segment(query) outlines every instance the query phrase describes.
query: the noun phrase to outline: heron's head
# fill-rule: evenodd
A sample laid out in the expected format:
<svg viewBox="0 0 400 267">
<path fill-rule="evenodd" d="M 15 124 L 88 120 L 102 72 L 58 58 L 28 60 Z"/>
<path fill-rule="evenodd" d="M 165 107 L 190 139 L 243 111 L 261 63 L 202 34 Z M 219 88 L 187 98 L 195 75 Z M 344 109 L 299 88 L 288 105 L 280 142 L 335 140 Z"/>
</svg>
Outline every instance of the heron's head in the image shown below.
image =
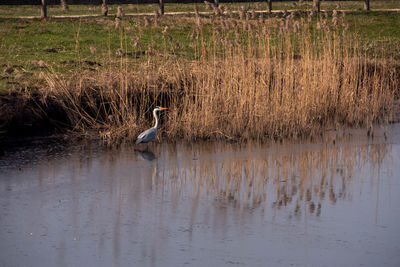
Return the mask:
<svg viewBox="0 0 400 267">
<path fill-rule="evenodd" d="M 166 110 L 169 108 L 159 107 L 161 106 L 156 106 L 154 110 L 155 111 Z"/>
</svg>

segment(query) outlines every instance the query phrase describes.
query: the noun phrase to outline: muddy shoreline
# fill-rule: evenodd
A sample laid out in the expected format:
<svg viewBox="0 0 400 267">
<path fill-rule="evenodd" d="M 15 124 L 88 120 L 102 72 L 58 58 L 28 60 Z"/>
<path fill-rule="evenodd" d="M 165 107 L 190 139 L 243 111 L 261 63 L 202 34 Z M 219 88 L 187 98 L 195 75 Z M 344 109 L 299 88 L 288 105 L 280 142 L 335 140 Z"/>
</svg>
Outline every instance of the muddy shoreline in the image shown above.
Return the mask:
<svg viewBox="0 0 400 267">
<path fill-rule="evenodd" d="M 0 96 L 0 137 L 23 137 L 46 136 L 57 133 L 65 132 L 68 128 L 68 118 L 61 108 L 53 101 L 48 97 L 44 103 L 42 95 L 34 94 L 29 97 L 21 93 L 14 92 L 8 95 Z"/>
</svg>

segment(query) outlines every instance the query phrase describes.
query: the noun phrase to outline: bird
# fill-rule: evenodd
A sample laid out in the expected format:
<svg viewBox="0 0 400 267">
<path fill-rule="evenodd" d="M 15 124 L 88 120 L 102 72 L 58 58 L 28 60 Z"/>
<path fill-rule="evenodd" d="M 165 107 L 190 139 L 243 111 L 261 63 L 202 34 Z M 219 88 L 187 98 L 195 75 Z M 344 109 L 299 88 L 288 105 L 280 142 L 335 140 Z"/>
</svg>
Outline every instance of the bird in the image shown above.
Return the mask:
<svg viewBox="0 0 400 267">
<path fill-rule="evenodd" d="M 159 123 L 157 112 L 161 110 L 167 110 L 167 108 L 156 106 L 154 110 L 153 111 L 153 115 L 155 119 L 155 125 L 151 128 L 146 130 L 140 134 L 139 135 L 136 140 L 136 144 L 145 143 L 151 142 L 156 136 Z"/>
</svg>

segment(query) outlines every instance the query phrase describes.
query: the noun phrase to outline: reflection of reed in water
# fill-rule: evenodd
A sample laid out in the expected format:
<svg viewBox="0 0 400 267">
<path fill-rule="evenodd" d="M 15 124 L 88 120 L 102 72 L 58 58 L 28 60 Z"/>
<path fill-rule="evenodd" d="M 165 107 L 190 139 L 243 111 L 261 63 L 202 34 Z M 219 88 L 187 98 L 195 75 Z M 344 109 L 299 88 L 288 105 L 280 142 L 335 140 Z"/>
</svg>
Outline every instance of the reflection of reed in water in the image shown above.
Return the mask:
<svg viewBox="0 0 400 267">
<path fill-rule="evenodd" d="M 174 165 L 168 162 L 169 178 L 164 185 L 176 193 L 189 192 L 192 196 L 201 193 L 215 196 L 219 202 L 237 207 L 251 209 L 271 204 L 276 209 L 283 207 L 291 208 L 294 214 L 298 215 L 306 210 L 310 213 L 320 216 L 323 203 L 327 201 L 334 205 L 338 199 L 352 199 L 354 190 L 350 188 L 355 177 L 362 180 L 369 177 L 359 177 L 360 168 L 369 168 L 371 182 L 379 171 L 382 161 L 387 154 L 389 145 L 385 144 L 376 144 L 358 146 L 346 145 L 340 146 L 330 145 L 304 146 L 287 148 L 281 147 L 252 151 L 248 154 L 240 152 L 229 154 L 225 154 L 223 149 L 216 148 L 213 152 L 207 152 L 198 159 L 194 156 L 185 155 Z"/>
</svg>

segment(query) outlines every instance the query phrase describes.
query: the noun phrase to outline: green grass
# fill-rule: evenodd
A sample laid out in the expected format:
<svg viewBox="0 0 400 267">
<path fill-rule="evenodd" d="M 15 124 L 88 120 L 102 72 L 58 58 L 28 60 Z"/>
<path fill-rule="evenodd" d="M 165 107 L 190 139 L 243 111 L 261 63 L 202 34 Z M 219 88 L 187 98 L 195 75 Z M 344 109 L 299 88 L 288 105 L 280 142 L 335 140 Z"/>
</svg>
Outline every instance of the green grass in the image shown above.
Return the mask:
<svg viewBox="0 0 400 267">
<path fill-rule="evenodd" d="M 77 70 L 93 70 L 106 67 L 112 64 L 117 64 L 120 57 L 117 50 L 122 49 L 128 56 L 124 58 L 134 65 L 147 59 L 142 54 L 151 46 L 154 53 L 158 53 L 165 59 L 166 55 L 173 57 L 181 57 L 191 60 L 195 58 L 195 49 L 190 38 L 195 29 L 192 18 L 186 16 L 162 17 L 157 27 L 153 25 L 153 17 L 150 26 L 144 28 L 144 17 L 123 18 L 122 28 L 115 28 L 114 18 L 110 16 L 81 19 L 52 19 L 45 21 L 37 19 L 22 19 L 4 18 L 0 19 L 0 63 L 0 93 L 15 89 L 21 89 L 35 83 L 35 79 L 43 72 L 52 72 L 62 75 L 69 75 Z M 393 57 L 400 61 L 400 13 L 392 13 L 371 11 L 348 13 L 344 19 L 349 25 L 349 34 L 357 35 L 371 55 L 375 54 L 376 50 L 384 51 L 384 56 Z M 210 38 L 208 28 L 219 27 L 218 19 L 212 26 L 210 19 L 204 18 L 202 27 L 206 29 L 204 38 Z M 279 24 L 280 18 L 274 15 L 270 17 L 266 16 L 269 25 Z M 10 66 L 15 70 L 9 74 L 2 70 Z M 168 25 L 167 36 L 163 36 L 162 31 Z M 135 40 L 139 40 L 139 45 L 135 46 Z M 140 57 L 136 58 L 135 53 L 140 53 Z M 71 10 L 79 6 L 69 6 Z"/>
<path fill-rule="evenodd" d="M 389 14 L 385 12 L 366 12 L 362 13 L 351 13 L 347 15 L 346 19 L 349 24 L 349 32 L 359 35 L 365 45 L 366 50 L 370 52 L 374 52 L 378 49 L 383 53 L 387 56 L 393 56 L 393 59 L 400 60 L 400 13 L 395 13 Z"/>
<path fill-rule="evenodd" d="M 400 14 L 398 13 L 389 14 L 384 12 L 369 12 L 367 13 L 351 13 L 347 16 L 347 20 L 350 25 L 350 29 L 354 32 L 356 32 L 363 36 L 364 39 L 373 40 L 379 40 L 383 38 L 390 38 L 400 40 Z"/>
<path fill-rule="evenodd" d="M 189 47 L 189 36 L 193 28 L 185 23 L 175 23 L 177 19 L 182 21 L 182 18 L 163 18 L 158 27 L 153 26 L 143 27 L 144 18 L 130 19 L 123 19 L 121 28 L 115 28 L 115 21 L 111 18 L 83 19 L 63 19 L 43 21 L 39 20 L 0 19 L 0 37 L 2 41 L 0 45 L 0 60 L 1 64 L 0 87 L 3 92 L 7 90 L 25 86 L 41 72 L 48 71 L 66 75 L 80 69 L 87 70 L 92 70 L 108 66 L 117 62 L 120 57 L 119 51 L 121 50 L 128 55 L 127 58 L 134 63 L 138 60 L 135 53 L 143 54 L 148 48 L 149 44 L 157 52 L 161 53 L 167 50 L 173 56 L 193 57 L 193 48 Z M 172 38 L 171 40 L 163 36 L 162 31 L 167 24 L 169 28 L 167 32 Z M 10 75 L 2 70 L 11 66 L 15 70 Z M 23 75 L 23 79 L 14 80 L 19 73 Z M 139 40 L 139 45 L 135 46 L 135 40 Z M 179 49 L 175 46 L 179 43 Z"/>
</svg>

